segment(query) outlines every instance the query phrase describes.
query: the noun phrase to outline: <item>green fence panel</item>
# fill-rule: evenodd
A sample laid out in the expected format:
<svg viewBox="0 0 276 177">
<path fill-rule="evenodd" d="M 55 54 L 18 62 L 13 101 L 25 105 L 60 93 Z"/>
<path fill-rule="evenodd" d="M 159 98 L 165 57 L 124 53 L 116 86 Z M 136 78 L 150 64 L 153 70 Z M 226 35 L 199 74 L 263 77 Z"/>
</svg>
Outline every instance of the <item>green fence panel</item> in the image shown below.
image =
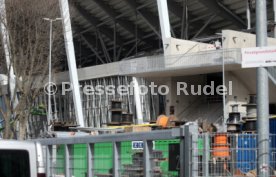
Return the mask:
<svg viewBox="0 0 276 177">
<path fill-rule="evenodd" d="M 87 146 L 84 144 L 75 144 L 73 147 L 73 176 L 76 177 L 85 177 L 87 173 Z"/>
<path fill-rule="evenodd" d="M 162 172 L 163 176 L 168 176 L 172 177 L 174 176 L 178 176 L 178 171 L 169 171 L 169 161 L 168 163 L 169 155 L 169 144 L 178 144 L 181 142 L 178 140 L 157 140 L 159 141 L 154 141 L 154 149 L 162 151 L 163 157 L 165 160 L 160 163 L 160 165 Z"/>
<path fill-rule="evenodd" d="M 129 142 L 122 142 L 121 145 L 121 165 L 130 164 L 132 163 L 132 146 L 131 141 L 127 141 Z"/>
<path fill-rule="evenodd" d="M 96 143 L 94 146 L 94 172 L 95 176 L 102 174 L 112 174 L 113 166 L 113 147 L 112 143 Z M 87 172 L 87 149 L 86 144 L 74 144 L 73 147 L 73 155 L 71 161 L 73 166 L 72 173 L 74 177 L 85 177 Z M 160 162 L 160 166 L 162 171 L 163 176 L 168 176 L 172 177 L 174 176 L 178 176 L 178 171 L 169 171 L 169 166 L 168 162 L 169 154 L 169 144 L 179 144 L 180 140 L 159 140 L 154 142 L 154 150 L 162 151 L 162 155 L 164 160 Z M 120 168 L 121 174 L 124 170 L 125 165 L 133 164 L 132 156 L 137 150 L 132 150 L 132 141 L 126 142 L 121 142 L 121 164 Z M 64 174 L 65 150 L 64 145 L 57 145 L 57 154 L 56 163 L 54 171 L 54 174 L 60 174 L 60 175 Z M 198 145 L 199 149 L 203 149 L 202 148 L 203 141 L 199 140 Z"/>
<path fill-rule="evenodd" d="M 111 174 L 113 169 L 113 148 L 112 143 L 98 143 L 94 145 L 94 173 L 95 175 L 100 174 Z"/>
<path fill-rule="evenodd" d="M 56 175 L 64 175 L 65 173 L 65 146 L 63 145 L 56 145 L 56 159 L 53 159 L 53 173 Z"/>
</svg>

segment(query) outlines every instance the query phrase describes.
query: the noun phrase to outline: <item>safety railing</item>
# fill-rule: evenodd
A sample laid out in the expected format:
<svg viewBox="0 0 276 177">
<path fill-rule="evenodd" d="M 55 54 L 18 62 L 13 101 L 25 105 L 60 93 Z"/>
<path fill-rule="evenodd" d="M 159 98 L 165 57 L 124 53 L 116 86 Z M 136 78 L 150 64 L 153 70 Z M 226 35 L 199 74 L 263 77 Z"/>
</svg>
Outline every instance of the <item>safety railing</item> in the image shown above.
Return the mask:
<svg viewBox="0 0 276 177">
<path fill-rule="evenodd" d="M 171 55 L 167 56 L 161 55 L 153 56 L 138 58 L 139 59 L 124 60 L 120 62 L 119 67 L 120 72 L 122 75 L 143 73 L 147 73 L 165 71 L 172 71 L 180 69 L 187 69 L 203 67 L 219 66 L 225 65 L 241 64 L 241 49 L 237 48 L 238 49 L 223 49 L 197 52 L 193 53 L 189 53 L 178 55 Z"/>
</svg>

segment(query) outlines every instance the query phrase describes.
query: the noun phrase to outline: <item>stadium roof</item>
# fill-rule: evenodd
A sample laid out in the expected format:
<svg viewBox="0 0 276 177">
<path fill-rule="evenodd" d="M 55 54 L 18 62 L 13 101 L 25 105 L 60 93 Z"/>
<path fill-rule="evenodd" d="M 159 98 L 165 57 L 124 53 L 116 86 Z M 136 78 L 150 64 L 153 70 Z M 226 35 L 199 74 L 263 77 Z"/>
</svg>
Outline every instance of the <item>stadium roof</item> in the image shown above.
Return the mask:
<svg viewBox="0 0 276 177">
<path fill-rule="evenodd" d="M 74 32 L 74 40 L 78 66 L 82 67 L 117 61 L 133 56 L 151 55 L 162 52 L 162 42 L 158 15 L 157 0 L 70 0 L 70 5 L 72 20 L 72 24 Z M 249 5 L 251 13 L 252 29 L 247 31 L 247 20 L 246 15 L 247 5 L 246 0 L 167 0 L 169 12 L 172 35 L 172 37 L 193 40 L 199 40 L 209 42 L 218 37 L 222 29 L 233 29 L 233 30 L 254 32 L 255 20 L 255 0 L 249 0 Z M 268 24 L 273 24 L 273 9 L 272 0 L 267 1 L 268 13 Z M 185 30 L 186 22 L 188 25 L 188 30 Z M 187 7 L 188 11 L 186 16 L 185 7 Z M 268 30 L 274 30 L 269 27 Z"/>
</svg>

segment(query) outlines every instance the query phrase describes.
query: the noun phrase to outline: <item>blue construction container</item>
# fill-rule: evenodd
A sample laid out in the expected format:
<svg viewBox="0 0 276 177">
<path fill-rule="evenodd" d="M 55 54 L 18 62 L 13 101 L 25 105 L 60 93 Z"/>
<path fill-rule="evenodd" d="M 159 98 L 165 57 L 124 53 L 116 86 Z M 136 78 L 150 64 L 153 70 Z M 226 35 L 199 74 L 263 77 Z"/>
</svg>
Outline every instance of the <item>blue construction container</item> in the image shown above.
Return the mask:
<svg viewBox="0 0 276 177">
<path fill-rule="evenodd" d="M 236 166 L 241 172 L 246 173 L 252 170 L 256 169 L 257 163 L 257 138 L 256 134 L 241 134 L 239 135 L 238 136 L 237 145 L 236 158 L 237 166 Z M 276 118 L 271 118 L 269 122 L 270 136 L 270 167 L 276 169 Z"/>
<path fill-rule="evenodd" d="M 237 136 L 237 141 L 236 160 L 236 166 L 242 173 L 246 173 L 252 170 L 256 169 L 257 161 L 257 148 L 256 150 L 257 144 L 257 140 L 256 135 L 252 134 L 241 134 Z"/>
<path fill-rule="evenodd" d="M 269 120 L 270 125 L 269 126 L 270 130 L 270 134 L 275 134 L 276 136 L 276 118 L 270 118 L 270 122 Z"/>
<path fill-rule="evenodd" d="M 270 137 L 270 166 L 275 169 L 276 169 L 276 120 L 275 118 L 271 118 L 269 122 L 270 134 L 271 134 Z"/>
</svg>

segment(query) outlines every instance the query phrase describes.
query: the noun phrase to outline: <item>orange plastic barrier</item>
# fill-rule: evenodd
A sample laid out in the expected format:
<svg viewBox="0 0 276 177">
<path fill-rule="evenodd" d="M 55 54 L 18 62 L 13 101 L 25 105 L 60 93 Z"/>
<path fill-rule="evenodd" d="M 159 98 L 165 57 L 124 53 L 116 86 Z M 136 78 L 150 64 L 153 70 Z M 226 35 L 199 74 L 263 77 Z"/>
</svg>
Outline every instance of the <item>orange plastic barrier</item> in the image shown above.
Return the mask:
<svg viewBox="0 0 276 177">
<path fill-rule="evenodd" d="M 227 146 L 214 146 L 213 149 L 213 156 L 216 157 L 228 157 L 230 156 L 229 147 Z"/>
<path fill-rule="evenodd" d="M 216 134 L 214 138 L 214 144 L 217 145 L 226 145 L 227 143 L 227 134 Z"/>
<path fill-rule="evenodd" d="M 213 153 L 212 153 L 214 157 L 229 157 L 230 155 L 229 147 L 227 141 L 228 143 L 228 139 L 227 134 L 223 133 L 219 133 L 215 135 L 214 140 Z"/>
</svg>

